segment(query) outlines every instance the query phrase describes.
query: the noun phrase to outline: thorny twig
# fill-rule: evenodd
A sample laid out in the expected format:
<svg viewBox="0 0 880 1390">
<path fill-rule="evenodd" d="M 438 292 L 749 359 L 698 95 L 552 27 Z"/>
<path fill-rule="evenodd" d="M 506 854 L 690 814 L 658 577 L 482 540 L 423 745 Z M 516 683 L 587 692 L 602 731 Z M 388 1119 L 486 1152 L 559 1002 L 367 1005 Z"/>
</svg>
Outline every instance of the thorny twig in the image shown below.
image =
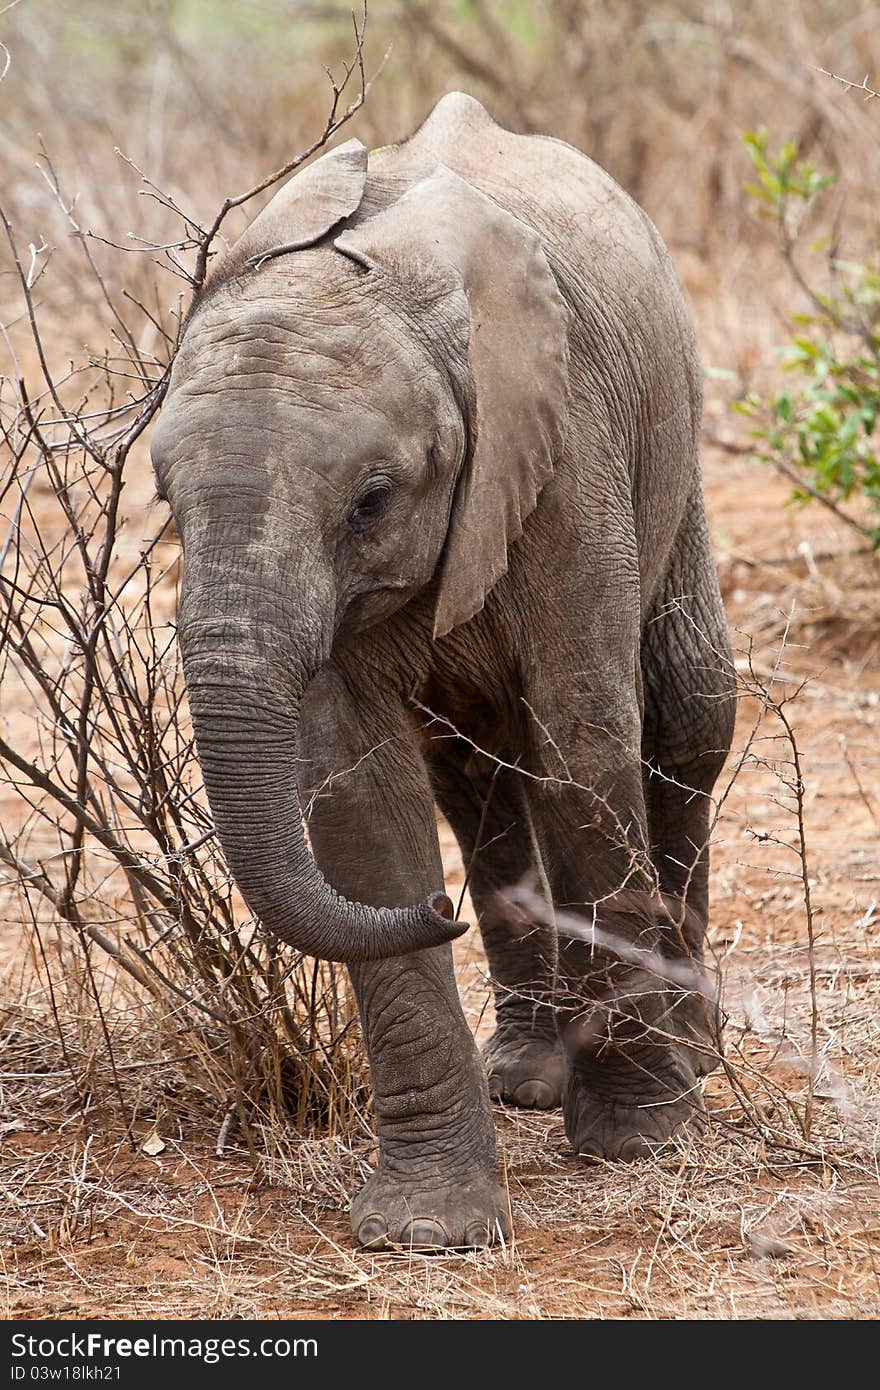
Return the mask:
<svg viewBox="0 0 880 1390">
<path fill-rule="evenodd" d="M 204 282 L 213 243 L 228 213 L 234 209 L 249 201 L 293 172 L 328 142 L 357 112 L 365 101 L 370 85 L 365 76 L 364 61 L 364 44 L 367 16 L 367 4 L 364 0 L 360 21 L 353 16 L 355 47 L 354 55 L 344 66 L 342 79 L 338 82 L 328 70 L 332 99 L 323 130 L 310 146 L 286 162 L 278 169 L 241 194 L 226 198 L 202 237 L 192 277 L 193 288 L 199 289 Z M 339 106 L 355 72 L 358 76 L 359 90 L 347 107 L 340 113 Z"/>
<path fill-rule="evenodd" d="M 866 102 L 877 98 L 880 94 L 871 88 L 868 84 L 868 74 L 866 73 L 860 84 L 828 71 L 821 67 L 816 67 L 816 71 L 840 84 L 848 91 L 857 91 L 862 93 Z"/>
</svg>

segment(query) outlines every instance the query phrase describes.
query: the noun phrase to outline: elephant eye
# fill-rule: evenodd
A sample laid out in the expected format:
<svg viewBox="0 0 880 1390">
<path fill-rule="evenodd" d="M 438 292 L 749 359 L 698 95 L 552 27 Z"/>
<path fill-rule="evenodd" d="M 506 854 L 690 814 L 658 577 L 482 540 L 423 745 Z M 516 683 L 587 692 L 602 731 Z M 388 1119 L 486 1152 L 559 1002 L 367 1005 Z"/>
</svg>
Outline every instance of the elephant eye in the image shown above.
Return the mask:
<svg viewBox="0 0 880 1390">
<path fill-rule="evenodd" d="M 390 486 L 385 482 L 371 487 L 362 495 L 349 514 L 348 523 L 351 528 L 356 531 L 361 531 L 384 514 L 388 508 L 391 492 Z"/>
</svg>

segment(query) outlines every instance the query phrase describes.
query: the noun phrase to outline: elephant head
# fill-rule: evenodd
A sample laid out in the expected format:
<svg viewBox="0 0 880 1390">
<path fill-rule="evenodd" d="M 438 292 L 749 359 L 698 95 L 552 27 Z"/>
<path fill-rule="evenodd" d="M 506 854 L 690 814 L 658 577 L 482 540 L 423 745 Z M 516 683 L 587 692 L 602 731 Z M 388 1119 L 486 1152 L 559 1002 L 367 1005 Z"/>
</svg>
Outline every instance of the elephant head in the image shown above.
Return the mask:
<svg viewBox="0 0 880 1390">
<path fill-rule="evenodd" d="M 536 233 L 441 164 L 391 177 L 368 176 L 366 150 L 352 140 L 293 178 L 252 224 L 210 281 L 189 315 L 152 445 L 158 487 L 173 509 L 185 557 L 178 632 L 202 769 L 221 847 L 249 906 L 278 937 L 315 956 L 349 962 L 401 954 L 447 941 L 462 931 L 444 894 L 407 909 L 374 908 L 342 898 L 327 884 L 307 849 L 297 791 L 298 710 L 302 691 L 330 654 L 336 633 L 381 621 L 436 579 L 435 638 L 472 618 L 507 565 L 507 547 L 517 539 L 561 444 L 567 388 L 567 314 Z"/>
</svg>

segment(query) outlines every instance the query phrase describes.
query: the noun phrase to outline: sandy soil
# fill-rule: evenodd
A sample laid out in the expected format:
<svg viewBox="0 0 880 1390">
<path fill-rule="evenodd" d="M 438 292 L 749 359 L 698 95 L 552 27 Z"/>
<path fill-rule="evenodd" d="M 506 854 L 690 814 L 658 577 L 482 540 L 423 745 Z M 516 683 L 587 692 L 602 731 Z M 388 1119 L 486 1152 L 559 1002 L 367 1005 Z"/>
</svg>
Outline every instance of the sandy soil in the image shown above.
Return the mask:
<svg viewBox="0 0 880 1390">
<path fill-rule="evenodd" d="M 880 863 L 877 855 L 880 773 L 877 598 L 880 566 L 870 555 L 851 556 L 852 535 L 822 511 L 785 508 L 786 486 L 756 467 L 711 447 L 706 456 L 707 491 L 723 586 L 743 670 L 749 638 L 754 668 L 766 681 L 791 619 L 782 668 L 788 692 L 805 675 L 809 680 L 790 708 L 804 770 L 809 872 L 815 918 L 816 1034 L 820 1062 L 810 1135 L 793 1139 L 806 1102 L 802 1060 L 810 1051 L 810 963 L 798 863 L 773 837 L 793 835 L 791 806 L 773 766 L 749 765 L 735 781 L 723 810 L 714 845 L 712 942 L 724 968 L 728 1043 L 750 1110 L 723 1071 L 708 1081 L 709 1130 L 660 1158 L 628 1167 L 577 1162 L 567 1149 L 559 1112 L 537 1115 L 496 1107 L 496 1123 L 516 1234 L 508 1249 L 471 1255 L 378 1257 L 352 1251 L 345 1206 L 372 1154 L 368 1140 L 286 1140 L 257 1162 L 233 1141 L 222 1159 L 214 1156 L 219 1119 L 194 1121 L 184 1107 L 162 1130 L 165 1150 L 152 1158 L 138 1149 L 150 1125 L 137 1124 L 133 1149 L 112 1110 L 71 1111 L 46 1062 L 32 1106 L 0 1113 L 6 1205 L 0 1275 L 0 1307 L 13 1316 L 454 1317 L 875 1317 L 880 1309 L 880 1193 L 875 1162 L 880 1113 L 878 986 L 880 979 Z M 462 994 L 471 1022 L 482 1035 L 491 1027 L 484 960 L 474 931 L 458 947 Z M 22 1050 L 14 1032 L 7 1040 L 6 1086 L 15 1087 Z M 3 941 L 10 970 L 21 948 L 18 923 L 6 922 Z M 769 723 L 757 751 L 772 761 L 787 756 Z M 758 705 L 743 697 L 737 746 L 742 749 Z M 461 865 L 446 832 L 449 885 L 461 885 Z"/>
</svg>

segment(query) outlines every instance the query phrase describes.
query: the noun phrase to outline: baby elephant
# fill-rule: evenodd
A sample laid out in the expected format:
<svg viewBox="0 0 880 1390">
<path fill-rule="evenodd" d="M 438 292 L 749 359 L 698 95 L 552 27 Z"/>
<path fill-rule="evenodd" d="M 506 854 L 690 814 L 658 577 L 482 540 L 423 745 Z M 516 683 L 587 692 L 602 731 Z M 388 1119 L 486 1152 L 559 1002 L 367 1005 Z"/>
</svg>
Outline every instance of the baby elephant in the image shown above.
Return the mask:
<svg viewBox="0 0 880 1390">
<path fill-rule="evenodd" d="M 280 189 L 208 282 L 189 316 L 152 446 L 159 491 L 172 506 L 186 558 L 178 628 L 201 765 L 221 847 L 247 903 L 269 931 L 306 953 L 349 964 L 372 1067 L 380 1164 L 352 1205 L 353 1232 L 365 1246 L 481 1247 L 507 1234 L 507 1206 L 498 1185 L 490 1096 L 519 1106 L 561 1107 L 575 1153 L 624 1160 L 652 1152 L 700 1110 L 699 1075 L 713 1064 L 713 1017 L 700 963 L 706 923 L 710 793 L 730 745 L 733 705 L 728 640 L 706 525 L 697 451 L 702 388 L 692 326 L 670 259 L 652 223 L 602 169 L 561 141 L 506 132 L 471 97 L 449 94 L 409 140 L 369 152 L 353 139 L 320 158 Z M 461 1010 L 449 942 L 466 930 L 445 894 L 435 815 L 439 804 L 460 842 L 493 980 L 497 1027 L 480 1058 Z"/>
</svg>

